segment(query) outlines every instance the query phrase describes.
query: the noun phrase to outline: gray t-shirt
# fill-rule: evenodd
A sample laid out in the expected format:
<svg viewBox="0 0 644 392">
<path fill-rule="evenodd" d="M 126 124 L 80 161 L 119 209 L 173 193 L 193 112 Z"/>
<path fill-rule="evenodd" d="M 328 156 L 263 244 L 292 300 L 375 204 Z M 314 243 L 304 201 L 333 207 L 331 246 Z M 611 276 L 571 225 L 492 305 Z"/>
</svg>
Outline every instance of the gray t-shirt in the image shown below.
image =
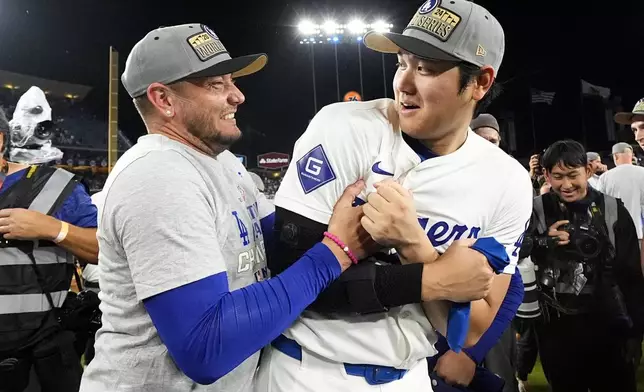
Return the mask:
<svg viewBox="0 0 644 392">
<path fill-rule="evenodd" d="M 617 166 L 600 176 L 596 189 L 613 197 L 621 199 L 631 216 L 636 228 L 638 239 L 642 239 L 643 235 L 643 216 L 642 216 L 644 204 L 644 167 L 627 164 Z"/>
<path fill-rule="evenodd" d="M 211 386 L 200 386 L 184 375 L 171 358 L 143 304 L 143 300 L 158 294 L 225 271 L 231 290 L 246 286 L 264 278 L 266 272 L 265 251 L 259 220 L 273 212 L 273 207 L 258 191 L 248 173 L 235 156 L 226 151 L 214 159 L 162 135 L 146 135 L 121 157 L 111 173 L 103 190 L 104 202 L 99 221 L 98 235 L 99 243 L 100 293 L 103 327 L 97 332 L 95 357 L 83 375 L 80 392 L 153 391 L 218 391 L 233 392 L 250 390 L 258 359 L 258 352 Z M 240 226 L 247 229 L 246 235 L 240 233 Z"/>
</svg>

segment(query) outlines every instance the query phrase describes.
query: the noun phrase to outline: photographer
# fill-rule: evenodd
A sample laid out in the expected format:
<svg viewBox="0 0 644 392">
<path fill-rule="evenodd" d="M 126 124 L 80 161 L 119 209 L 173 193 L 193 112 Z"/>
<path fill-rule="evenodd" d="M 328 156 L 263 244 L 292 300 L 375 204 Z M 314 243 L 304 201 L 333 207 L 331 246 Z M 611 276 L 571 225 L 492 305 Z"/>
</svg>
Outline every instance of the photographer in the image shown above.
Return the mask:
<svg viewBox="0 0 644 392">
<path fill-rule="evenodd" d="M 636 231 L 632 219 L 621 201 L 594 190 L 587 182 L 590 172 L 583 146 L 577 142 L 567 140 L 554 143 L 544 152 L 541 163 L 547 179 L 552 188 L 550 192 L 535 198 L 532 218 L 521 251 L 521 257 L 530 256 L 535 265 L 538 300 L 541 317 L 535 323 L 540 356 L 544 371 L 554 392 L 597 391 L 635 391 L 634 360 L 634 344 L 640 341 L 644 325 L 644 280 L 639 265 L 639 249 Z"/>
<path fill-rule="evenodd" d="M 42 90 L 32 86 L 19 100 L 12 121 L 7 123 L 4 113 L 0 113 L 0 151 L 6 152 L 7 162 L 2 158 L 5 177 L 0 189 L 0 334 L 0 392 L 21 392 L 28 386 L 31 368 L 34 367 L 42 392 L 78 391 L 81 374 L 80 360 L 74 349 L 74 334 L 62 326 L 68 321 L 61 310 L 67 298 L 74 269 L 73 256 L 96 263 L 98 251 L 96 228 L 97 212 L 86 191 L 74 174 L 44 164 L 59 155 L 59 150 L 52 146 L 51 109 Z"/>
</svg>

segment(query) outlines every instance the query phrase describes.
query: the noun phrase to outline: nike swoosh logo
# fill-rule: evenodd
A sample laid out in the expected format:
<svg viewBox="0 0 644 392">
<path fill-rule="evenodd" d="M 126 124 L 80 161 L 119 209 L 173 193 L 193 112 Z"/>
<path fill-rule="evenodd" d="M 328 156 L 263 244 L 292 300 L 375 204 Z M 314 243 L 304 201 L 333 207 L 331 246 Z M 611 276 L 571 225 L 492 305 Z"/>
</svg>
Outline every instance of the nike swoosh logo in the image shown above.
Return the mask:
<svg viewBox="0 0 644 392">
<path fill-rule="evenodd" d="M 383 170 L 379 167 L 381 161 L 377 161 L 372 167 L 372 170 L 374 173 L 393 177 L 394 174 Z"/>
</svg>

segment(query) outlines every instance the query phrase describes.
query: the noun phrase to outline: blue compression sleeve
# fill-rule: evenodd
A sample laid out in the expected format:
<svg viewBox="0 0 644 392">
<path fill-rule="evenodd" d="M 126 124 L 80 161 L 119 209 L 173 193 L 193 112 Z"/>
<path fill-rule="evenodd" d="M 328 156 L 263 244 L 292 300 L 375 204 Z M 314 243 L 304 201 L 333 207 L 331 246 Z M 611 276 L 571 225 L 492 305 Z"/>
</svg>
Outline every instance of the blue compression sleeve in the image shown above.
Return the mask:
<svg viewBox="0 0 644 392">
<path fill-rule="evenodd" d="M 447 340 L 450 347 L 456 353 L 460 352 L 466 340 L 469 327 L 470 303 L 454 303 L 451 308 L 448 315 L 447 334 Z M 498 274 L 502 273 L 503 269 L 509 264 L 509 258 L 504 246 L 493 238 L 489 237 L 487 238 L 481 238 L 476 241 L 472 247 L 472 249 L 476 250 L 485 255 L 492 269 Z"/>
<path fill-rule="evenodd" d="M 340 275 L 341 268 L 332 252 L 324 244 L 317 244 L 306 253 L 299 260 L 277 277 L 230 292 L 225 272 L 185 285 L 144 300 L 144 305 L 169 352 L 177 365 L 188 377 L 200 384 L 211 384 L 228 373 L 257 351 L 268 344 L 293 323 L 303 310 L 314 301 L 318 294 Z"/>
<path fill-rule="evenodd" d="M 524 292 L 524 288 L 519 269 L 517 269 L 511 279 L 509 287 L 506 295 L 492 323 L 476 344 L 473 347 L 462 349 L 475 363 L 480 364 L 483 360 L 489 351 L 499 340 L 501 336 L 509 326 L 523 300 Z"/>
</svg>

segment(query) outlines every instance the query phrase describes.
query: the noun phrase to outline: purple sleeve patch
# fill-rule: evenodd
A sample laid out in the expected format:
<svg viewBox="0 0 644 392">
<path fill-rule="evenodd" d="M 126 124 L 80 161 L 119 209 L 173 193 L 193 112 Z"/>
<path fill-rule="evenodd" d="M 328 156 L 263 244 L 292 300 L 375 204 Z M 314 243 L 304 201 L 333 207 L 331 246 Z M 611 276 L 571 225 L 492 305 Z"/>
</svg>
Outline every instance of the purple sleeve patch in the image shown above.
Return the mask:
<svg viewBox="0 0 644 392">
<path fill-rule="evenodd" d="M 297 162 L 298 177 L 305 194 L 309 193 L 336 179 L 336 176 L 323 149 L 322 145 L 318 145 L 311 150 L 301 158 Z"/>
</svg>

